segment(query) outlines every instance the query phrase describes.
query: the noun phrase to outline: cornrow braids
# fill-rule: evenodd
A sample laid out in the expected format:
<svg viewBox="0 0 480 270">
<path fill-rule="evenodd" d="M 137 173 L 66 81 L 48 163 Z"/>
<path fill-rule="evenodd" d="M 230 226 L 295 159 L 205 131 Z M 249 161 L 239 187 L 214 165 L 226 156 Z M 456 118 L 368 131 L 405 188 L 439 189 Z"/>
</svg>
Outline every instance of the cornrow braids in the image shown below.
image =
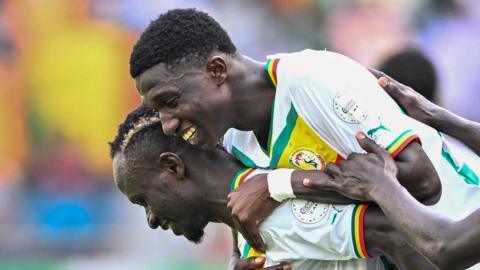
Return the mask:
<svg viewBox="0 0 480 270">
<path fill-rule="evenodd" d="M 118 133 L 113 141 L 109 142 L 110 148 L 110 157 L 113 159 L 115 155 L 119 152 L 124 153 L 125 149 L 129 144 L 133 136 L 141 130 L 152 124 L 160 123 L 160 119 L 157 111 L 149 108 L 142 104 L 133 111 L 129 113 L 127 117 L 123 123 L 119 125 Z"/>
</svg>

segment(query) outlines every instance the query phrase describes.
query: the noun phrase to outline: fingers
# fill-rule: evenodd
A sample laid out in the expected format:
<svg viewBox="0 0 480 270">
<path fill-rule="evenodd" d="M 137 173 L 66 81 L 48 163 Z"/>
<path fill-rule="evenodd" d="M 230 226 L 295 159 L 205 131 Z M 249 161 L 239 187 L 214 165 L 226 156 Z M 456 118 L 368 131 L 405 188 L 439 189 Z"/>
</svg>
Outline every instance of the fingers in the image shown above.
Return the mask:
<svg viewBox="0 0 480 270">
<path fill-rule="evenodd" d="M 329 175 L 325 174 L 325 175 L 319 178 L 307 178 L 303 179 L 303 185 L 307 187 L 312 189 L 327 190 L 336 190 L 338 187 L 337 183 L 333 181 L 333 180 Z"/>
<path fill-rule="evenodd" d="M 387 154 L 388 155 L 385 150 L 376 144 L 375 141 L 372 140 L 366 136 L 365 135 L 363 132 L 359 132 L 356 134 L 356 138 L 358 142 L 362 149 L 369 153 L 374 153 L 378 154 L 383 155 Z"/>
<path fill-rule="evenodd" d="M 328 163 L 326 167 L 325 168 L 325 172 L 335 178 L 336 177 L 340 176 L 342 174 L 340 169 L 336 164 L 332 163 Z"/>
<path fill-rule="evenodd" d="M 263 266 L 265 262 L 265 257 L 261 256 L 259 257 L 250 257 L 246 259 L 242 259 L 238 261 L 235 265 L 234 269 L 237 270 L 250 270 L 261 269 Z"/>
<path fill-rule="evenodd" d="M 371 68 L 368 68 L 369 72 L 372 73 L 378 80 L 380 77 L 384 77 L 385 75 L 386 74 L 382 72 Z"/>
<path fill-rule="evenodd" d="M 338 182 L 334 180 L 334 178 L 340 176 L 341 172 L 338 166 L 332 163 L 328 163 L 325 169 L 326 174 L 320 177 L 312 178 L 307 178 L 303 179 L 303 183 L 306 187 L 314 189 L 325 190 L 338 190 L 340 186 Z"/>
<path fill-rule="evenodd" d="M 378 82 L 380 85 L 385 91 L 389 95 L 395 100 L 397 101 L 402 98 L 402 91 L 399 85 L 398 84 L 393 82 L 385 77 L 381 77 L 378 81 Z"/>
</svg>

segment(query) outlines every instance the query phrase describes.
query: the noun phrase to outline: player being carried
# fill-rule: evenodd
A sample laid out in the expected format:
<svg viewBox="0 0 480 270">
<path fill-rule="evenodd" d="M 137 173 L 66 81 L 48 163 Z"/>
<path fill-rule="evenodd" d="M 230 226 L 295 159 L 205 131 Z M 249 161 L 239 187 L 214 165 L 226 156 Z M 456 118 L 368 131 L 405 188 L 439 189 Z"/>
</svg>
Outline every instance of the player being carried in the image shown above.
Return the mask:
<svg viewBox="0 0 480 270">
<path fill-rule="evenodd" d="M 233 157 L 220 148 L 209 151 L 189 144 L 172 136 L 163 135 L 158 113 L 141 105 L 128 116 L 119 129 L 119 133 L 111 144 L 111 155 L 113 159 L 115 183 L 131 202 L 143 206 L 146 212 L 148 224 L 153 229 L 161 227 L 165 230 L 169 228 L 177 235 L 183 235 L 189 240 L 197 243 L 201 240 L 204 227 L 210 222 L 222 222 L 235 229 L 233 220 L 227 207 L 227 196 L 231 190 L 247 182 L 254 176 L 268 173 L 268 170 L 246 168 Z M 262 223 L 261 232 L 268 245 L 266 266 L 275 265 L 282 262 L 291 262 L 294 269 L 385 269 L 382 260 L 374 259 L 364 260 L 357 254 L 356 246 L 364 245 L 366 253 L 374 255 L 386 254 L 403 269 L 433 269 L 430 264 L 404 242 L 378 208 L 372 208 L 363 228 L 358 222 L 362 217 L 364 205 L 352 205 L 334 206 L 296 199 L 292 199 L 284 202 L 275 212 Z M 236 235 L 241 258 L 258 255 L 245 241 L 241 235 Z M 287 264 L 282 264 L 268 269 L 279 269 Z"/>
<path fill-rule="evenodd" d="M 457 219 L 462 218 L 474 210 L 480 195 L 476 187 L 466 184 L 474 181 L 472 171 L 459 175 L 455 169 L 455 160 L 436 131 L 405 116 L 399 107 L 379 86 L 376 79 L 367 69 L 343 55 L 325 51 L 304 50 L 300 52 L 270 56 L 265 63 L 257 62 L 239 53 L 226 33 L 216 21 L 205 13 L 191 9 L 176 9 L 163 14 L 151 23 L 133 49 L 131 57 L 131 74 L 143 99 L 147 105 L 158 110 L 164 132 L 168 135 L 178 135 L 192 144 L 211 149 L 224 137 L 225 148 L 247 167 L 277 169 L 266 175 L 257 175 L 230 195 L 230 205 L 236 226 L 252 246 L 260 250 L 266 250 L 258 231 L 258 224 L 274 210 L 282 200 L 302 195 L 307 196 L 312 191 L 302 185 L 302 180 L 308 175 L 314 174 L 321 178 L 325 176 L 323 169 L 328 169 L 327 163 L 339 162 L 352 153 L 362 151 L 355 138 L 357 132 L 362 131 L 384 148 L 393 156 L 399 169 L 398 180 L 416 199 L 427 204 L 436 204 L 431 208 Z M 327 191 L 315 191 L 323 203 L 349 204 L 356 202 L 335 192 Z M 291 169 L 315 169 L 315 172 L 295 171 Z M 365 255 L 364 250 L 358 249 L 359 254 Z M 371 215 L 367 208 L 364 216 Z"/>
</svg>

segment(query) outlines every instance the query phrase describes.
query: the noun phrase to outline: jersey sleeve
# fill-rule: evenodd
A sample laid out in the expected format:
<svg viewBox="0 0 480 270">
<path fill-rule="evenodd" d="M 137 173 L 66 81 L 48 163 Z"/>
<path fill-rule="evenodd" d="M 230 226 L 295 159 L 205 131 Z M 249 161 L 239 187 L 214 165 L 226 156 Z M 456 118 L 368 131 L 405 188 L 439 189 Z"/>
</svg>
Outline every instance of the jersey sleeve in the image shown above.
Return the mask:
<svg viewBox="0 0 480 270">
<path fill-rule="evenodd" d="M 363 235 L 363 222 L 366 206 L 358 205 L 331 205 L 296 199 L 284 202 L 269 218 L 264 221 L 260 227 L 261 234 L 268 248 L 266 254 L 270 258 L 276 262 L 304 259 L 321 260 L 346 260 L 370 257 L 366 250 Z"/>
<path fill-rule="evenodd" d="M 362 131 L 394 156 L 401 152 L 411 141 L 420 139 L 408 125 L 409 121 L 405 121 L 406 116 L 395 102 L 388 96 L 378 84 L 376 78 L 364 67 L 345 56 L 329 52 L 311 52 L 309 57 L 299 57 L 294 60 L 286 61 L 285 65 L 291 64 L 292 72 L 285 74 L 285 90 L 299 116 L 303 118 L 310 126 L 340 154 L 344 157 L 353 152 L 363 152 L 355 138 L 357 132 Z"/>
</svg>

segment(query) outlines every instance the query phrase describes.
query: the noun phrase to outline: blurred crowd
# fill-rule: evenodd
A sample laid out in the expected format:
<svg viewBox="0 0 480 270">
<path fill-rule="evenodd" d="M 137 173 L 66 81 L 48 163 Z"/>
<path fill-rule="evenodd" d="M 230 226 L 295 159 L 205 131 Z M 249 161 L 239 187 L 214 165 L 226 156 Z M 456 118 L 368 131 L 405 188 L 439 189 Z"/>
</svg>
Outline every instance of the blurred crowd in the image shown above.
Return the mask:
<svg viewBox="0 0 480 270">
<path fill-rule="evenodd" d="M 127 70 L 130 51 L 139 34 L 159 14 L 173 8 L 195 7 L 211 14 L 227 30 L 240 52 L 261 61 L 269 54 L 294 51 L 306 48 L 325 49 L 342 53 L 369 67 L 382 69 L 399 80 L 411 85 L 436 102 L 469 119 L 480 121 L 480 92 L 475 89 L 480 83 L 480 23 L 480 2 L 473 0 L 246 0 L 239 1 L 195 0 L 0 0 L 0 269 L 98 269 L 108 266 L 117 269 L 225 269 L 231 249 L 230 234 L 222 225 L 212 226 L 207 231 L 205 243 L 195 246 L 169 232 L 154 232 L 147 227 L 143 210 L 130 204 L 113 186 L 108 146 L 125 114 L 141 102 Z"/>
</svg>

